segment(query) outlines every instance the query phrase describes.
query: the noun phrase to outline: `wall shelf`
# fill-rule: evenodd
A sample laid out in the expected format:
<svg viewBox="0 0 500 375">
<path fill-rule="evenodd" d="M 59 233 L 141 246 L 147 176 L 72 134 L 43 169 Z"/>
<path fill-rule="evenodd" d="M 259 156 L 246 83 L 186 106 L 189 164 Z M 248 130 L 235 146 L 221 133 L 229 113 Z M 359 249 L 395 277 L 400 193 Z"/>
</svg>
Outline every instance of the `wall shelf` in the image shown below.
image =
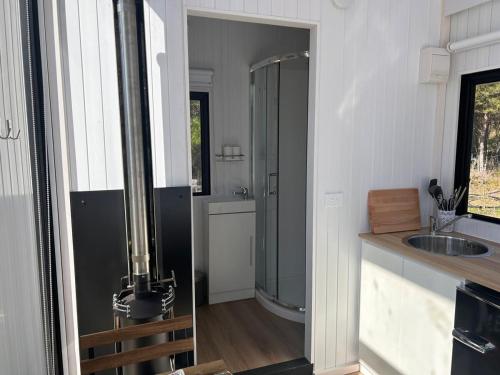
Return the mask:
<svg viewBox="0 0 500 375">
<path fill-rule="evenodd" d="M 237 155 L 227 156 L 220 154 L 216 154 L 215 157 L 216 157 L 216 161 L 221 162 L 227 162 L 244 161 L 245 154 L 244 156 L 243 154 Z"/>
</svg>

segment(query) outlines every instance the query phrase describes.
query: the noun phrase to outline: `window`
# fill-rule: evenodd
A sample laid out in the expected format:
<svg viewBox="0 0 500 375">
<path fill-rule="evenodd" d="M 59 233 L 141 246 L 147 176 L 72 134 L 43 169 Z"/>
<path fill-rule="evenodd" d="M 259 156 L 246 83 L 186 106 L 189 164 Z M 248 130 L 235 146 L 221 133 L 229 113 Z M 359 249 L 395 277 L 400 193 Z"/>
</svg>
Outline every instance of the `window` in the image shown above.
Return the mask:
<svg viewBox="0 0 500 375">
<path fill-rule="evenodd" d="M 472 213 L 475 218 L 493 222 L 500 223 L 500 69 L 466 75 L 462 76 L 461 89 L 459 121 L 455 178 L 455 186 L 469 186 L 466 195 L 458 209 L 459 214 Z"/>
<path fill-rule="evenodd" d="M 190 92 L 191 138 L 192 168 L 192 186 L 194 195 L 210 195 L 210 158 L 209 135 L 209 94 L 206 92 Z"/>
</svg>

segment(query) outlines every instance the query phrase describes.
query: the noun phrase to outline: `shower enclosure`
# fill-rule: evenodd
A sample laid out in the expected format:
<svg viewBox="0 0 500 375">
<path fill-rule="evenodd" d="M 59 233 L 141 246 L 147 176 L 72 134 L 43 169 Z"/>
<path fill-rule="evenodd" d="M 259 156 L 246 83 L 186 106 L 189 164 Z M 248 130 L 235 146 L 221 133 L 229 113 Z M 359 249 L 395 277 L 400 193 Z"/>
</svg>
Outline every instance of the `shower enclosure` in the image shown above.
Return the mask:
<svg viewBox="0 0 500 375">
<path fill-rule="evenodd" d="M 308 97 L 308 84 L 309 66 L 308 51 L 269 58 L 252 66 L 251 71 L 252 177 L 252 188 L 256 203 L 256 281 L 257 299 L 274 312 L 293 320 L 302 321 L 305 302 L 306 184 Z"/>
</svg>

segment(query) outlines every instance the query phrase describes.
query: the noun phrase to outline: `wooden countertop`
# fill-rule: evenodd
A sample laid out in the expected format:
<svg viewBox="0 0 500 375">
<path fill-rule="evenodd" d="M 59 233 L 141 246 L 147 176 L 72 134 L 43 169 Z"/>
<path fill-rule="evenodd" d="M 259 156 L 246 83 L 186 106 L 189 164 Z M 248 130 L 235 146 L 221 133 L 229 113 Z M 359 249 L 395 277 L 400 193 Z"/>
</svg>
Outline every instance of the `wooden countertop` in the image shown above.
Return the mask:
<svg viewBox="0 0 500 375">
<path fill-rule="evenodd" d="M 402 242 L 403 238 L 410 235 L 420 233 L 428 233 L 428 228 L 420 231 L 415 231 L 381 234 L 363 233 L 358 235 L 364 240 L 377 246 L 391 250 L 404 256 L 421 262 L 429 265 L 437 269 L 482 285 L 500 292 L 500 244 L 470 236 L 457 233 L 450 233 L 454 236 L 471 239 L 482 243 L 489 247 L 492 252 L 490 256 L 479 258 L 470 258 L 432 254 L 425 251 L 418 250 L 408 246 Z"/>
</svg>

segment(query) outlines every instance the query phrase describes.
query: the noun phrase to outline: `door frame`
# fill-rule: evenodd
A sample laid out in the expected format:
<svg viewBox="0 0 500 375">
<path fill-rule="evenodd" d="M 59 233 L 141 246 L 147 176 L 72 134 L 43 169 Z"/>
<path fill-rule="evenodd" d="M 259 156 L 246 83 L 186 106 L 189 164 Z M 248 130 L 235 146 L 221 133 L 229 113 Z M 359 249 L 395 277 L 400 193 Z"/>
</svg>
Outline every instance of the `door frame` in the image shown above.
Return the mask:
<svg viewBox="0 0 500 375">
<path fill-rule="evenodd" d="M 307 29 L 310 33 L 309 46 L 309 87 L 308 110 L 307 163 L 306 223 L 306 271 L 305 332 L 304 355 L 310 362 L 314 364 L 314 344 L 315 288 L 313 271 L 315 262 L 316 234 L 316 216 L 318 200 L 317 185 L 317 160 L 318 156 L 317 137 L 319 126 L 319 54 L 320 50 L 319 35 L 320 22 L 284 18 L 266 15 L 202 8 L 184 4 L 183 19 L 184 37 L 183 46 L 185 79 L 187 89 L 185 93 L 186 111 L 189 115 L 189 72 L 188 39 L 188 16 L 195 16 L 225 20 Z M 191 148 L 190 141 L 190 120 L 188 115 L 186 121 L 186 128 L 188 132 L 188 152 Z M 197 362 L 196 337 L 196 324 L 194 324 L 195 360 Z M 196 319 L 196 310 L 193 301 L 193 319 Z M 194 278 L 194 246 L 192 249 L 193 271 Z M 189 154 L 188 159 L 189 168 L 191 165 L 191 157 Z M 193 280 L 193 296 L 195 285 Z"/>
</svg>

